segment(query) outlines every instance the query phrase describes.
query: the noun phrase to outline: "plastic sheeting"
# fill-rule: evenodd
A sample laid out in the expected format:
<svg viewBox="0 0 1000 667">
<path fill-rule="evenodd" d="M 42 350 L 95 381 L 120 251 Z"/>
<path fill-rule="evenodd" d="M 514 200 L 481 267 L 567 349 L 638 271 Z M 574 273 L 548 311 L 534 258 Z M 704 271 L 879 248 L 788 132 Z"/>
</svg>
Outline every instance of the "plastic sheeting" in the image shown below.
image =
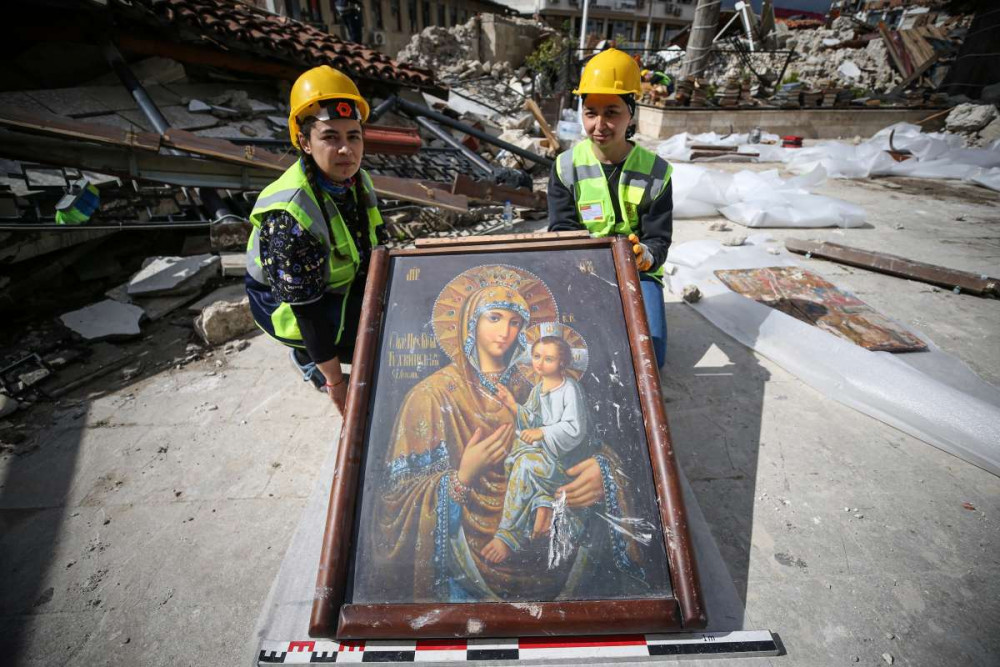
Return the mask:
<svg viewBox="0 0 1000 667">
<path fill-rule="evenodd" d="M 660 144 L 656 151 L 661 157 L 676 162 L 690 160 L 691 152 L 688 143 L 738 145 L 740 153 L 755 152 L 759 154 L 757 162 L 783 162 L 792 173 L 806 174 L 821 166 L 829 178 L 855 179 L 882 176 L 962 180 L 1000 191 L 1000 139 L 983 148 L 965 148 L 962 136 L 946 133 L 923 133 L 918 125 L 899 123 L 885 128 L 868 140 L 857 145 L 836 141 L 827 141 L 799 149 L 787 149 L 773 145 L 748 145 L 746 134 L 722 137 L 713 133 L 698 135 L 678 134 Z M 890 134 L 893 148 L 900 151 L 907 150 L 913 154 L 912 158 L 899 162 L 886 152 L 890 147 Z M 764 134 L 762 139 L 777 140 L 776 135 Z"/>
<path fill-rule="evenodd" d="M 761 149 L 773 148 L 764 144 L 749 144 L 749 133 L 738 134 L 734 133 L 723 135 L 712 132 L 693 135 L 685 132 L 673 136 L 662 143 L 656 148 L 656 153 L 665 159 L 675 161 L 690 161 L 692 150 L 689 145 L 729 146 L 736 147 L 739 153 L 759 153 Z M 759 141 L 777 142 L 781 139 L 778 135 L 762 132 Z"/>
<path fill-rule="evenodd" d="M 673 177 L 674 217 L 679 218 L 705 217 L 721 214 L 731 221 L 750 227 L 789 227 L 804 228 L 827 227 L 857 227 L 864 224 L 867 215 L 862 207 L 835 198 L 813 194 L 809 191 L 823 182 L 826 177 L 822 168 L 792 179 L 782 179 L 776 170 L 757 172 L 745 170 L 735 174 L 682 163 L 674 164 Z"/>
<path fill-rule="evenodd" d="M 704 297 L 692 307 L 727 334 L 766 357 L 811 386 L 834 399 L 999 476 L 1000 476 L 1000 391 L 980 379 L 975 373 L 916 332 L 930 346 L 927 352 L 897 354 L 870 351 L 729 290 L 714 275 L 714 270 L 799 265 L 783 250 L 778 257 L 768 253 L 765 247 L 768 237 L 757 234 L 748 240 L 749 245 L 729 249 L 714 241 L 696 241 L 671 247 L 668 260 L 678 268 L 670 278 L 671 290 L 679 294 L 685 285 L 696 284 Z"/>
<path fill-rule="evenodd" d="M 867 141 L 855 146 L 837 142 L 825 142 L 802 149 L 784 149 L 781 156 L 790 171 L 797 173 L 809 172 L 819 165 L 833 178 L 864 178 L 880 176 L 965 180 L 996 190 L 1000 190 L 1000 142 L 994 142 L 986 148 L 965 148 L 962 136 L 945 133 L 922 133 L 919 126 L 900 123 L 883 129 Z M 914 154 L 912 158 L 897 163 L 886 151 L 890 149 L 890 134 L 895 150 L 907 150 Z"/>
</svg>

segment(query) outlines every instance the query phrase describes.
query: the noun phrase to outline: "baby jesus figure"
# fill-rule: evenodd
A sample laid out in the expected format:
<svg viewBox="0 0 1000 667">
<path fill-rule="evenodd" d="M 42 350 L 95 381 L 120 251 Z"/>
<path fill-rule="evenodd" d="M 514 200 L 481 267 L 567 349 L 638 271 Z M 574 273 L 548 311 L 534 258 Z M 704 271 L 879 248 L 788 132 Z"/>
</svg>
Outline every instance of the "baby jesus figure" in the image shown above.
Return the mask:
<svg viewBox="0 0 1000 667">
<path fill-rule="evenodd" d="M 516 417 L 518 434 L 511 451 L 505 460 L 508 481 L 500 524 L 494 538 L 483 548 L 482 556 L 488 563 L 502 563 L 515 551 L 523 549 L 527 542 L 549 532 L 552 528 L 554 495 L 557 489 L 571 481 L 567 473 L 566 458 L 586 441 L 587 427 L 585 395 L 578 382 L 566 373 L 573 360 L 570 345 L 560 336 L 543 336 L 531 347 L 531 366 L 541 379 L 532 389 L 525 404 L 519 406 L 509 392 L 500 385 L 497 396 Z M 582 521 L 568 512 L 559 520 L 558 529 L 568 531 L 571 540 L 582 532 Z"/>
</svg>

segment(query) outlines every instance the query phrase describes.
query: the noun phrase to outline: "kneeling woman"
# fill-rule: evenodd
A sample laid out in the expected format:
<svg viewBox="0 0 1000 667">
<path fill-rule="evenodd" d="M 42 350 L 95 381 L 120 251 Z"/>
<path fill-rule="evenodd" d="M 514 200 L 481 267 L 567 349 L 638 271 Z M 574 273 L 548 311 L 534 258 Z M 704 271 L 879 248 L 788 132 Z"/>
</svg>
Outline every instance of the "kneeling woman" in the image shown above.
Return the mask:
<svg viewBox="0 0 1000 667">
<path fill-rule="evenodd" d="M 588 230 L 592 236 L 627 235 L 632 242 L 640 277 L 648 324 L 658 365 L 662 367 L 665 360 L 667 337 L 662 281 L 663 268 L 672 237 L 672 204 L 671 167 L 662 158 L 630 141 L 637 96 L 641 94 L 640 71 L 635 61 L 621 50 L 609 49 L 593 57 L 584 68 L 578 89 L 572 92 L 583 98 L 583 126 L 588 138 L 557 157 L 548 187 L 549 231 Z"/>
<path fill-rule="evenodd" d="M 327 392 L 340 412 L 344 410 L 347 385 L 340 363 L 351 359 L 356 336 L 369 258 L 382 224 L 371 179 L 360 166 L 364 148 L 361 125 L 369 115 L 369 104 L 361 97 L 355 84 L 345 75 L 326 65 L 304 72 L 291 89 L 289 127 L 292 142 L 299 151 L 299 160 L 262 191 L 250 216 L 253 228 L 248 246 L 246 286 L 255 323 L 271 337 L 290 347 L 293 364 L 318 388 Z"/>
</svg>

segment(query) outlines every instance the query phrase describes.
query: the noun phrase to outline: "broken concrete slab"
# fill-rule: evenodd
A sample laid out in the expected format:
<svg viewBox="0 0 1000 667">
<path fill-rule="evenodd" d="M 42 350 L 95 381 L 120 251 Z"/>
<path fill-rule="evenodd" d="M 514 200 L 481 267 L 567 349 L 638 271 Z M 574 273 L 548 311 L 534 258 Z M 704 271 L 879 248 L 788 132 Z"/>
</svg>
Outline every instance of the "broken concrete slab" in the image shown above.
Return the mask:
<svg viewBox="0 0 1000 667">
<path fill-rule="evenodd" d="M 132 302 L 144 310 L 148 318 L 152 321 L 157 321 L 174 311 L 180 308 L 197 296 L 195 293 L 191 293 L 182 295 L 145 298 L 137 298 Z"/>
<path fill-rule="evenodd" d="M 206 344 L 214 346 L 219 345 L 251 331 L 256 327 L 250 310 L 248 297 L 244 296 L 240 301 L 234 303 L 223 301 L 214 303 L 205 308 L 195 320 L 194 327 L 197 334 Z"/>
<path fill-rule="evenodd" d="M 90 115 L 110 112 L 115 110 L 99 99 L 88 94 L 85 89 L 75 88 L 61 88 L 63 89 L 34 90 L 27 93 L 31 98 L 51 112 L 63 116 L 72 116 Z"/>
<path fill-rule="evenodd" d="M 217 302 L 238 303 L 243 299 L 247 297 L 246 288 L 242 283 L 225 286 L 214 291 L 188 306 L 189 311 L 195 313 L 199 313 L 209 306 Z"/>
<path fill-rule="evenodd" d="M 185 106 L 162 106 L 160 110 L 171 128 L 186 130 L 194 130 L 212 127 L 218 124 L 218 120 L 210 114 L 191 114 Z M 142 111 L 138 110 L 126 110 L 119 113 L 134 123 L 153 129 Z"/>
<path fill-rule="evenodd" d="M 256 136 L 261 137 L 272 137 L 272 130 L 267 121 L 260 119 L 256 119 L 251 121 L 237 122 L 225 125 L 220 125 L 206 129 L 199 130 L 194 132 L 197 136 L 229 139 L 244 138 L 250 134 L 242 129 L 246 127 L 252 128 L 251 132 L 256 132 Z"/>
<path fill-rule="evenodd" d="M 212 106 L 200 100 L 196 99 L 193 99 L 189 101 L 187 108 L 189 112 L 194 113 L 203 113 L 212 111 Z"/>
<path fill-rule="evenodd" d="M 251 98 L 248 98 L 248 102 L 252 111 L 254 114 L 265 113 L 272 113 L 278 111 L 278 107 L 272 104 Z"/>
<path fill-rule="evenodd" d="M 121 303 L 131 304 L 141 307 L 149 320 L 155 322 L 186 304 L 197 297 L 197 293 L 190 293 L 178 295 L 155 297 L 144 297 L 131 298 L 128 294 L 128 282 L 104 292 L 107 297 Z"/>
<path fill-rule="evenodd" d="M 963 104 L 954 108 L 948 115 L 946 121 L 946 128 L 952 132 L 975 132 L 987 126 L 997 115 L 996 107 L 992 105 Z"/>
<path fill-rule="evenodd" d="M 246 254 L 242 252 L 234 252 L 230 253 L 222 253 L 219 255 L 221 263 L 221 272 L 223 277 L 243 277 L 246 273 Z"/>
<path fill-rule="evenodd" d="M 145 314 L 142 308 L 131 304 L 125 304 L 110 298 L 89 306 L 60 315 L 60 319 L 64 325 L 86 339 L 92 341 L 110 338 L 124 338 L 137 336 L 141 333 L 139 323 Z"/>
<path fill-rule="evenodd" d="M 130 297 L 141 296 L 155 296 L 189 294 L 199 291 L 209 279 L 219 274 L 220 261 L 218 256 L 207 254 L 188 257 L 158 257 L 149 259 L 140 271 L 131 278 L 126 292 Z"/>
<path fill-rule="evenodd" d="M 17 400 L 5 394 L 0 394 L 0 418 L 6 417 L 19 409 L 20 405 Z"/>
</svg>

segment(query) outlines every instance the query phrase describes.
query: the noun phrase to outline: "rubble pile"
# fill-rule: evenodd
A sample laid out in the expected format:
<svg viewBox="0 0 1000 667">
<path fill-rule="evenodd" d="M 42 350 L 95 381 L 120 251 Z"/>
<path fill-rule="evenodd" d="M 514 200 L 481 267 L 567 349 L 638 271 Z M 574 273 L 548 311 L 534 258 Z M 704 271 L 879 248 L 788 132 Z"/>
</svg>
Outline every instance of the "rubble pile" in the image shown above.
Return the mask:
<svg viewBox="0 0 1000 667">
<path fill-rule="evenodd" d="M 410 41 L 397 55 L 397 61 L 436 71 L 443 66 L 456 64 L 474 59 L 478 54 L 478 19 L 474 17 L 464 24 L 448 28 L 437 26 L 428 26 L 421 32 L 413 36 Z"/>
<path fill-rule="evenodd" d="M 461 95 L 482 103 L 502 114 L 506 114 L 520 105 L 527 91 L 538 86 L 524 60 L 537 44 L 555 33 L 547 25 L 531 20 L 508 16 L 480 15 L 472 18 L 464 24 L 449 28 L 430 26 L 412 37 L 410 43 L 397 54 L 398 61 L 433 71 L 437 77 Z M 522 43 L 513 48 L 504 42 L 514 34 Z M 488 32 L 486 26 L 492 26 Z"/>
<path fill-rule="evenodd" d="M 789 66 L 790 70 L 796 72 L 801 83 L 815 85 L 822 81 L 833 80 L 842 85 L 878 92 L 887 92 L 901 82 L 901 76 L 893 67 L 884 43 L 874 32 L 864 46 L 857 47 L 853 45 L 865 40 L 857 35 L 855 24 L 849 18 L 841 17 L 834 20 L 829 29 L 801 30 L 790 32 L 785 39 L 785 48 L 794 50 L 798 53 Z"/>
<path fill-rule="evenodd" d="M 965 141 L 966 145 L 974 147 L 985 147 L 1000 139 L 1000 115 L 995 105 L 966 103 L 954 107 L 948 115 L 945 122 L 945 127 L 949 132 L 961 135 Z"/>
</svg>

